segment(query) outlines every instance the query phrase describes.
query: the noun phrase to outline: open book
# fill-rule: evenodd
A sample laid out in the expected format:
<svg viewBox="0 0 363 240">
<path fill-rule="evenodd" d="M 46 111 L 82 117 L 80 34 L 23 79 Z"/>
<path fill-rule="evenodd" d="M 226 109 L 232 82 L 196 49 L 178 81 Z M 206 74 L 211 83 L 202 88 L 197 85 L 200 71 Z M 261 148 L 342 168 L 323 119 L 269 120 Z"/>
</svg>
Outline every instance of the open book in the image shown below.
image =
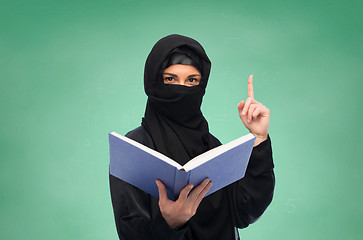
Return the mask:
<svg viewBox="0 0 363 240">
<path fill-rule="evenodd" d="M 206 196 L 244 177 L 255 139 L 253 135 L 249 134 L 223 145 L 219 146 L 204 153 L 192 159 L 183 166 L 166 156 L 135 141 L 119 134 L 113 132 L 109 134 L 110 158 L 110 174 L 133 185 L 157 198 L 159 197 L 157 186 L 155 182 L 157 178 L 162 181 L 166 187 L 168 198 L 172 200 L 178 199 L 179 193 L 186 185 L 191 184 L 195 187 L 201 183 L 204 179 L 209 178 L 213 184 Z"/>
</svg>

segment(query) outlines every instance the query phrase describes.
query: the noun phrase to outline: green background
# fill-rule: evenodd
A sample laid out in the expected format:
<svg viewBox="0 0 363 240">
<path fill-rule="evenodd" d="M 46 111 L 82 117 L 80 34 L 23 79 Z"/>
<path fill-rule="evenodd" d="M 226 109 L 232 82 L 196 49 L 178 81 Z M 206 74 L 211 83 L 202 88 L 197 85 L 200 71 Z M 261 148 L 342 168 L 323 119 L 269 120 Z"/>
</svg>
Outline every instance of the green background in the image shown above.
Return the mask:
<svg viewBox="0 0 363 240">
<path fill-rule="evenodd" d="M 247 80 L 249 74 L 254 73 L 255 98 L 271 109 L 270 134 L 273 146 L 276 178 L 276 188 L 273 202 L 259 221 L 240 231 L 241 239 L 361 239 L 363 218 L 362 169 L 362 124 L 363 8 L 361 1 L 207 1 L 15 1 L 0 1 L 0 152 L 0 239 L 117 239 L 108 184 L 108 132 L 115 131 L 123 134 L 139 125 L 144 112 L 146 99 L 143 89 L 143 70 L 146 57 L 156 41 L 165 35 L 178 33 L 197 39 L 205 48 L 212 62 L 212 72 L 202 108 L 212 133 L 225 143 L 247 133 L 238 117 L 236 104 L 247 97 Z"/>
</svg>

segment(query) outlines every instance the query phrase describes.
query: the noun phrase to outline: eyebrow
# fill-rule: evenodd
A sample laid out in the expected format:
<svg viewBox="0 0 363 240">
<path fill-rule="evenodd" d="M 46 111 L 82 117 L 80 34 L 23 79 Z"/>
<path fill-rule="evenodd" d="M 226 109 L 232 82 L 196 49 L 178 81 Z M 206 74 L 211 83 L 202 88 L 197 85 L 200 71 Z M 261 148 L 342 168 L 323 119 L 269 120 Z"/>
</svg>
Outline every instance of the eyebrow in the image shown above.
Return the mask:
<svg viewBox="0 0 363 240">
<path fill-rule="evenodd" d="M 165 74 L 175 77 L 177 77 L 177 75 L 169 73 L 165 73 L 164 71 L 163 76 Z"/>
<path fill-rule="evenodd" d="M 165 72 L 162 74 L 166 74 L 174 77 L 177 77 L 177 75 L 171 73 L 167 73 Z M 201 76 L 200 74 L 191 74 L 193 75 L 189 75 L 188 77 L 192 77 Z"/>
<path fill-rule="evenodd" d="M 189 75 L 188 77 L 192 77 L 201 76 L 200 74 L 191 74 L 193 75 Z"/>
</svg>

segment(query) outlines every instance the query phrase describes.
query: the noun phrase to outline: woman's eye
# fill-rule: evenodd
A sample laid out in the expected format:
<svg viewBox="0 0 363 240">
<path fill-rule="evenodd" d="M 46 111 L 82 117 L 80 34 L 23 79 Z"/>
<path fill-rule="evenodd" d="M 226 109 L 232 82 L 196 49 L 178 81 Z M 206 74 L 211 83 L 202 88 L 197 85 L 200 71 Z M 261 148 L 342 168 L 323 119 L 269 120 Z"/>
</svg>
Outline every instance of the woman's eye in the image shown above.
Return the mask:
<svg viewBox="0 0 363 240">
<path fill-rule="evenodd" d="M 194 83 L 198 81 L 197 79 L 193 78 L 189 78 L 188 81 L 192 83 Z"/>
<path fill-rule="evenodd" d="M 165 77 L 165 80 L 168 81 L 173 81 L 175 79 L 172 77 Z"/>
</svg>

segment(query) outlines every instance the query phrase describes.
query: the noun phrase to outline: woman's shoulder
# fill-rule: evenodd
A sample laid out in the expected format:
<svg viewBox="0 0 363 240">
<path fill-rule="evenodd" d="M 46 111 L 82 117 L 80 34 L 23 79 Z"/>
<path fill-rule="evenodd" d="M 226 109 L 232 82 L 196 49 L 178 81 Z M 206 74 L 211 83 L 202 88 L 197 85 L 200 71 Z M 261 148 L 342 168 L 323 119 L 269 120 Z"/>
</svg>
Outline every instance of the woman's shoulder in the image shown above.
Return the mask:
<svg viewBox="0 0 363 240">
<path fill-rule="evenodd" d="M 154 143 L 149 133 L 143 125 L 140 126 L 128 132 L 125 136 L 146 146 L 152 148 L 154 148 Z"/>
<path fill-rule="evenodd" d="M 219 139 L 215 137 L 215 136 L 210 133 L 209 134 L 209 141 L 211 146 L 209 147 L 213 148 L 221 145 L 223 144 L 219 141 Z"/>
</svg>

